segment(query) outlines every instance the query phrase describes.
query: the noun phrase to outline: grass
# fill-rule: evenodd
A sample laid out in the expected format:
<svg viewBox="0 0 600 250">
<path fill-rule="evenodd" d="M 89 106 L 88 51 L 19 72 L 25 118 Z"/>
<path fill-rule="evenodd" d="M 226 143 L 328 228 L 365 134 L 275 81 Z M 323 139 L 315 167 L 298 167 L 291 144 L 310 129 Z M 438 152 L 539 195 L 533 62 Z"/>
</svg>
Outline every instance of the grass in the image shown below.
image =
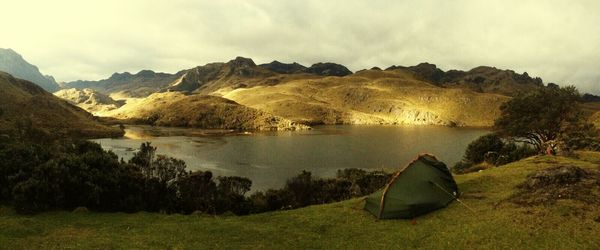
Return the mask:
<svg viewBox="0 0 600 250">
<path fill-rule="evenodd" d="M 520 207 L 506 200 L 515 192 L 515 186 L 523 181 L 527 174 L 535 170 L 556 165 L 572 165 L 590 169 L 599 167 L 600 153 L 582 152 L 574 158 L 543 156 L 533 157 L 501 167 L 455 177 L 463 194 L 462 200 L 477 212 L 473 213 L 455 201 L 446 208 L 412 220 L 377 220 L 362 209 L 363 200 L 357 199 L 332 204 L 312 206 L 296 210 L 267 213 L 248 216 L 168 215 L 152 213 L 93 213 L 50 212 L 31 216 L 16 215 L 12 209 L 5 207 L 0 208 L 0 248 L 11 249 L 63 248 L 108 249 L 114 248 L 233 249 L 291 248 L 296 249 L 359 249 L 422 248 L 469 249 L 473 248 L 600 249 L 600 222 L 595 221 L 600 217 L 600 208 L 564 199 L 551 206 Z"/>
</svg>

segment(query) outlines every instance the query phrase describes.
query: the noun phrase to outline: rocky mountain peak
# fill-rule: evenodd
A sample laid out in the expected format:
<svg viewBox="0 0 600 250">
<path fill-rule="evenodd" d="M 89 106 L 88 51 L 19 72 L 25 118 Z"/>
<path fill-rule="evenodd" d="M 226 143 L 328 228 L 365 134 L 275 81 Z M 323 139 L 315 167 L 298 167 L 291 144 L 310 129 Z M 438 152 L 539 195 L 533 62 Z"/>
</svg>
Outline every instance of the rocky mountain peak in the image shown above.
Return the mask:
<svg viewBox="0 0 600 250">
<path fill-rule="evenodd" d="M 234 59 L 228 62 L 227 64 L 232 67 L 237 68 L 248 68 L 255 67 L 256 65 L 253 60 L 249 58 L 246 58 L 239 56 Z"/>
<path fill-rule="evenodd" d="M 306 67 L 302 65 L 295 62 L 291 63 L 283 63 L 276 60 L 274 62 L 259 65 L 259 66 L 280 74 L 288 74 L 297 73 L 301 72 L 306 69 Z"/>
<path fill-rule="evenodd" d="M 60 88 L 54 79 L 43 75 L 39 70 L 38 67 L 29 63 L 18 53 L 11 49 L 4 49 L 0 48 L 0 70 L 9 73 L 15 77 L 33 82 L 47 91 L 52 92 L 56 91 Z"/>
<path fill-rule="evenodd" d="M 327 62 L 325 63 L 317 63 L 306 69 L 305 72 L 318 75 L 325 76 L 344 76 L 352 74 L 353 73 L 349 69 L 342 65 L 334 63 Z"/>
</svg>

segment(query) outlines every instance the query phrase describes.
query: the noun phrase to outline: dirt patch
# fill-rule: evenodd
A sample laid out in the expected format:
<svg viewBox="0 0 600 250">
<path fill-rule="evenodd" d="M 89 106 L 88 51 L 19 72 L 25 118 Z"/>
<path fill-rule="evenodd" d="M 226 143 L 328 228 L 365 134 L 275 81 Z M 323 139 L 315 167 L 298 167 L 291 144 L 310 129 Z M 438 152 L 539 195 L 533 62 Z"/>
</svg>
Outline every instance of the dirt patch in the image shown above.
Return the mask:
<svg viewBox="0 0 600 250">
<path fill-rule="evenodd" d="M 556 166 L 529 174 L 524 182 L 518 186 L 518 191 L 509 199 L 514 203 L 525 206 L 542 205 L 549 205 L 554 204 L 559 200 L 572 200 L 594 205 L 600 205 L 600 171 L 596 170 L 587 170 L 573 166 Z"/>
</svg>

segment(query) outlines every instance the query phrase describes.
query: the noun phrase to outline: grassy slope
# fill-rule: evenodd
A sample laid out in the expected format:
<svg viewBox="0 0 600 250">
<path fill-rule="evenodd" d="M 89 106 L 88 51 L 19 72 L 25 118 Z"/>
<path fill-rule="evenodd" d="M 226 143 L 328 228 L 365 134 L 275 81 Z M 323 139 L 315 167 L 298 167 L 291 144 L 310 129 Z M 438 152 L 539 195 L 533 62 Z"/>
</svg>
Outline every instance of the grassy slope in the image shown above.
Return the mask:
<svg viewBox="0 0 600 250">
<path fill-rule="evenodd" d="M 142 119 L 146 120 L 150 117 L 156 117 L 154 125 L 164 126 L 185 127 L 194 127 L 212 129 L 231 129 L 254 130 L 284 130 L 294 128 L 299 129 L 308 127 L 294 124 L 290 121 L 255 109 L 244 106 L 227 99 L 221 97 L 197 94 L 186 95 L 180 92 L 166 92 L 162 93 L 155 93 L 143 99 L 131 100 L 126 104 L 118 109 L 112 110 L 104 113 L 104 115 L 121 119 Z"/>
<path fill-rule="evenodd" d="M 14 130 L 18 126 L 17 121 L 31 120 L 32 125 L 36 128 L 55 136 L 101 137 L 122 136 L 121 129 L 105 126 L 97 122 L 93 116 L 82 109 L 70 104 L 66 101 L 59 99 L 31 82 L 15 78 L 8 74 L 0 72 L 0 131 L 7 130 Z"/>
<path fill-rule="evenodd" d="M 467 90 L 437 87 L 425 82 L 420 81 L 402 71 L 378 71 L 368 70 L 344 77 L 327 77 L 316 79 L 295 79 L 273 86 L 262 85 L 257 87 L 228 90 L 222 89 L 214 94 L 221 94 L 226 98 L 251 107 L 293 120 L 328 123 L 361 124 L 424 124 L 447 125 L 453 122 L 460 125 L 475 126 L 490 126 L 499 114 L 499 106 L 509 98 L 495 94 L 477 93 Z"/>
<path fill-rule="evenodd" d="M 516 185 L 524 180 L 525 176 L 532 171 L 558 164 L 568 164 L 588 168 L 598 168 L 600 163 L 600 153 L 580 153 L 578 159 L 558 157 L 534 157 L 502 167 L 456 177 L 465 202 L 477 211 L 475 215 L 455 201 L 449 207 L 418 218 L 414 225 L 408 220 L 393 220 L 377 221 L 369 214 L 362 210 L 363 202 L 359 199 L 325 205 L 313 206 L 297 210 L 268 213 L 241 217 L 224 217 L 169 215 L 147 213 L 125 214 L 51 212 L 33 216 L 16 215 L 9 209 L 5 208 L 0 211 L 0 248 L 188 248 L 351 248 L 355 249 L 412 247 L 461 249 L 470 248 L 527 248 L 600 249 L 600 223 L 593 221 L 600 213 L 600 209 L 594 208 L 587 212 L 574 215 L 580 205 L 565 200 L 549 207 L 519 207 L 505 200 L 512 194 Z"/>
<path fill-rule="evenodd" d="M 597 128 L 600 128 L 600 103 L 596 102 L 594 103 L 586 103 L 583 105 L 584 111 L 586 114 L 590 116 L 590 122 L 594 124 Z"/>
</svg>

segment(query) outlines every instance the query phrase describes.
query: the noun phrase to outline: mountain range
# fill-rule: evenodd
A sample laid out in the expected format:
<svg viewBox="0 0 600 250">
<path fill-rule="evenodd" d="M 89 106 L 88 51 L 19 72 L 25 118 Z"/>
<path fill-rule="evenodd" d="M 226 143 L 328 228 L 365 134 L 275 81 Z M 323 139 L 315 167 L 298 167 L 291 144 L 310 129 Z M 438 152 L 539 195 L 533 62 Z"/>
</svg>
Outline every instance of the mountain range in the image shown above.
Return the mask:
<svg viewBox="0 0 600 250">
<path fill-rule="evenodd" d="M 53 77 L 42 74 L 37 67 L 27 62 L 22 56 L 11 49 L 6 49 L 0 48 L 0 70 L 22 79 L 27 80 L 34 83 L 38 85 L 44 89 L 49 92 L 53 92 L 59 90 L 60 88 Z"/>
<path fill-rule="evenodd" d="M 163 77 L 157 78 L 157 73 L 144 71 L 134 75 L 128 73 L 116 74 L 107 79 L 96 82 L 73 82 L 64 84 L 65 87 L 87 87 L 117 99 L 126 100 L 126 104 L 110 111 L 95 114 L 125 119 L 148 120 L 151 116 L 162 125 L 203 124 L 184 117 L 193 117 L 195 113 L 206 108 L 207 100 L 215 101 L 215 105 L 222 105 L 225 99 L 264 113 L 270 114 L 291 124 L 400 124 L 421 125 L 490 126 L 499 114 L 499 106 L 515 93 L 543 87 L 541 79 L 507 70 L 501 70 L 491 67 L 480 67 L 467 71 L 442 71 L 433 64 L 425 63 L 409 67 L 393 66 L 383 70 L 376 68 L 353 73 L 344 66 L 333 63 L 317 63 L 308 67 L 295 63 L 284 63 L 277 61 L 259 65 L 249 58 L 238 57 L 227 62 L 210 63 L 169 75 L 161 73 Z M 179 109 L 164 109 L 176 99 L 180 106 L 192 107 L 184 111 Z M 176 119 L 169 115 L 170 110 L 188 114 Z M 155 92 L 148 97 L 142 94 L 152 87 Z M 139 81 L 144 75 L 149 79 L 154 78 L 154 85 L 150 84 L 153 80 Z M 210 96 L 222 98 L 203 98 L 201 103 L 197 96 Z M 94 113 L 92 108 L 83 103 L 79 105 Z M 111 105 L 110 101 L 98 105 Z M 62 95 L 67 99 L 75 99 Z M 122 75 L 125 80 L 119 80 Z M 181 93 L 175 95 L 170 92 Z"/>
<path fill-rule="evenodd" d="M 59 84 L 64 89 L 54 94 L 96 115 L 139 121 L 154 125 L 244 129 L 250 130 L 259 129 L 304 129 L 304 125 L 327 124 L 387 124 L 473 126 L 491 126 L 499 113 L 499 107 L 513 95 L 545 87 L 540 78 L 487 66 L 480 66 L 467 71 L 455 70 L 443 71 L 434 64 L 424 63 L 413 66 L 392 66 L 383 70 L 376 67 L 367 70 L 351 71 L 343 65 L 332 63 L 317 63 L 307 67 L 297 63 L 285 63 L 277 61 L 258 65 L 250 58 L 238 57 L 227 62 L 215 62 L 170 74 L 144 70 L 137 73 L 116 73 L 106 79 L 98 81 L 76 81 Z"/>
</svg>

